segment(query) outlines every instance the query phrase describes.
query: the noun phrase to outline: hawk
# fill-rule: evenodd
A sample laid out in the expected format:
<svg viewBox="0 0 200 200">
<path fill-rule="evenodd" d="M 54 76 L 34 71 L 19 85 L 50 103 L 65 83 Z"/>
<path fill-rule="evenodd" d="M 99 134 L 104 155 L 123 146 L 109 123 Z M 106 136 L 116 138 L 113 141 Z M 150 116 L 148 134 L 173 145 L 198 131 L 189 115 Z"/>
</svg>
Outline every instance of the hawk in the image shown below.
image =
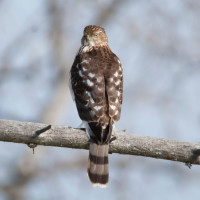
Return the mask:
<svg viewBox="0 0 200 200">
<path fill-rule="evenodd" d="M 113 123 L 119 120 L 120 118 L 122 100 L 123 86 L 123 80 L 122 67 L 119 59 L 111 50 L 108 44 L 108 41 L 105 30 L 101 27 L 94 25 L 90 25 L 85 27 L 83 36 L 81 42 L 82 46 L 80 48 L 70 71 L 70 77 L 69 86 L 71 91 L 72 97 L 75 101 L 79 116 L 82 119 L 90 139 L 88 166 L 87 173 L 92 184 L 100 186 L 107 186 L 109 176 L 108 159 L 109 141 L 110 143 L 113 127 Z"/>
</svg>

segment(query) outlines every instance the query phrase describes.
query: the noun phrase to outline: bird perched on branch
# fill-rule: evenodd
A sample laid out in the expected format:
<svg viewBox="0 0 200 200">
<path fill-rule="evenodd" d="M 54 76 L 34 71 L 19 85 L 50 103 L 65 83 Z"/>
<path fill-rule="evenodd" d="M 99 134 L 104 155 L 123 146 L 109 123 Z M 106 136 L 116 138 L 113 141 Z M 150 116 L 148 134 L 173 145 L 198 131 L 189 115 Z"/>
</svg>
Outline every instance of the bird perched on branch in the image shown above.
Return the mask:
<svg viewBox="0 0 200 200">
<path fill-rule="evenodd" d="M 94 25 L 90 25 L 85 27 L 83 36 L 81 42 L 82 46 L 81 46 L 77 55 L 76 56 L 70 72 L 70 79 L 69 86 L 71 91 L 72 97 L 75 101 L 79 116 L 81 118 L 90 137 L 90 143 L 88 165 L 87 173 L 92 184 L 100 186 L 107 186 L 109 176 L 108 157 L 109 143 L 111 138 L 113 127 L 113 123 L 119 120 L 120 118 L 122 100 L 123 86 L 123 77 L 121 64 L 119 59 L 111 50 L 108 44 L 108 40 L 104 28 Z"/>
</svg>

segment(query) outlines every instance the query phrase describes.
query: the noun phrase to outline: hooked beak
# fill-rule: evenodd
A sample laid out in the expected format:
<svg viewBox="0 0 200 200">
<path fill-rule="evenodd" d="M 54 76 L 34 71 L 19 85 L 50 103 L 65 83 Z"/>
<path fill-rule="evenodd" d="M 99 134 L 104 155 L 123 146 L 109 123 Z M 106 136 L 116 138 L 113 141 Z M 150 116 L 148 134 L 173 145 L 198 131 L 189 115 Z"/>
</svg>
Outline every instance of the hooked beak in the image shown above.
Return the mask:
<svg viewBox="0 0 200 200">
<path fill-rule="evenodd" d="M 90 39 L 90 37 L 87 33 L 86 38 L 86 40 L 89 41 Z"/>
</svg>

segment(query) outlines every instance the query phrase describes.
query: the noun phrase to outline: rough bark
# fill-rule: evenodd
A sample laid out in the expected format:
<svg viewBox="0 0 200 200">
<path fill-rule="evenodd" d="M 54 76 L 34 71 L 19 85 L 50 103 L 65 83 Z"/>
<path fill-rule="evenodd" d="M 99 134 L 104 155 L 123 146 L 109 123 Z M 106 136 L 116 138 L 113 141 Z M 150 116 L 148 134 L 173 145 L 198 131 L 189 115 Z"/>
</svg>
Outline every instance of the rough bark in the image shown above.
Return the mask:
<svg viewBox="0 0 200 200">
<path fill-rule="evenodd" d="M 137 134 L 128 134 L 124 131 L 116 131 L 115 135 L 117 139 L 111 142 L 110 147 L 110 153 L 114 153 L 125 154 L 165 159 L 174 161 L 185 162 L 190 166 L 190 164 L 200 164 L 200 143 L 195 143 L 183 142 L 152 137 L 136 135 Z M 84 130 L 76 129 L 71 127 L 61 126 L 52 125 L 50 129 L 40 134 L 40 130 L 48 126 L 47 124 L 36 123 L 30 122 L 26 122 L 7 120 L 0 120 L 0 141 L 20 143 L 28 144 L 29 146 L 40 145 L 52 146 L 73 148 L 82 149 L 88 149 L 89 144 L 87 135 Z"/>
</svg>

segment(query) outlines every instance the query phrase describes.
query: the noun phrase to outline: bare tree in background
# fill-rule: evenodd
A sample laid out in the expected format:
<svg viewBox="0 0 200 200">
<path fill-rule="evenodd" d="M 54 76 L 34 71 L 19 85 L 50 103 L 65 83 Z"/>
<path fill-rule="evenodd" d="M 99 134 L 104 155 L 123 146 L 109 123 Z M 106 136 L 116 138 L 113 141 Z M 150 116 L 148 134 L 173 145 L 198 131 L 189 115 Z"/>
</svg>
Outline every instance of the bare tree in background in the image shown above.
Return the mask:
<svg viewBox="0 0 200 200">
<path fill-rule="evenodd" d="M 49 56 L 51 59 L 52 65 L 56 70 L 56 76 L 54 84 L 54 92 L 51 99 L 47 102 L 47 106 L 41 111 L 41 122 L 55 124 L 60 121 L 63 117 L 67 109 L 68 103 L 70 96 L 68 86 L 68 72 L 70 67 L 72 63 L 70 63 L 66 56 L 67 43 L 70 38 L 68 38 L 67 30 L 63 27 L 65 23 L 70 23 L 66 17 L 66 11 L 74 8 L 68 8 L 64 6 L 65 2 L 59 1 L 50 0 L 46 2 L 46 14 L 48 21 L 48 35 L 50 47 Z M 40 172 L 40 168 L 38 164 L 38 160 L 33 160 L 31 155 L 32 153 L 30 150 L 24 157 L 22 164 L 13 168 L 14 172 L 16 178 L 11 183 L 3 185 L 2 188 L 7 194 L 10 200 L 24 200 L 24 189 L 27 183 Z M 114 16 L 117 10 L 121 3 L 121 1 L 117 0 L 112 0 L 107 7 L 102 7 L 102 9 L 98 10 L 96 21 L 96 23 L 102 26 Z M 16 46 L 21 44 L 24 40 L 25 35 L 30 33 L 28 31 L 24 31 L 20 37 L 16 39 L 14 43 Z M 41 148 L 37 152 L 42 158 L 47 153 L 47 149 Z M 9 62 L 8 58 L 10 54 L 7 55 L 4 60 L 5 66 L 7 66 Z M 81 167 L 83 158 L 79 157 L 77 159 L 78 163 L 77 164 Z M 57 170 L 61 166 L 66 166 L 62 163 L 59 163 L 54 166 Z M 8 47 L 6 52 L 10 53 L 10 50 L 13 46 L 13 44 Z M 77 1 L 72 4 L 72 7 L 79 3 Z M 51 170 L 48 170 L 48 173 L 51 173 Z M 6 68 L 3 70 L 6 71 Z"/>
<path fill-rule="evenodd" d="M 17 32 L 15 37 L 6 47 L 0 58 L 0 84 L 5 83 L 7 89 L 12 79 L 16 79 L 15 83 L 28 84 L 35 87 L 36 82 L 30 82 L 31 78 L 38 81 L 37 77 L 44 79 L 40 75 L 43 59 L 49 61 L 49 70 L 54 70 L 53 78 L 47 81 L 51 88 L 51 97 L 46 99 L 44 104 L 40 104 L 41 106 L 36 117 L 30 118 L 13 111 L 8 112 L 1 106 L 0 115 L 4 118 L 26 121 L 39 121 L 49 124 L 56 124 L 63 123 L 66 111 L 70 110 L 68 85 L 68 71 L 71 66 L 77 44 L 71 49 L 72 38 L 75 38 L 72 31 L 69 27 L 74 27 L 95 24 L 105 27 L 114 37 L 109 39 L 114 41 L 115 49 L 121 51 L 120 56 L 126 76 L 125 81 L 126 98 L 124 102 L 125 119 L 122 123 L 122 127 L 141 134 L 150 134 L 150 130 L 159 130 L 155 132 L 166 138 L 181 140 L 185 136 L 181 135 L 186 126 L 181 125 L 181 116 L 186 115 L 185 123 L 189 126 L 188 137 L 193 134 L 191 141 L 197 142 L 194 136 L 199 129 L 194 127 L 195 116 L 199 116 L 198 112 L 199 108 L 195 103 L 198 99 L 191 101 L 190 96 L 198 96 L 198 88 L 195 92 L 190 90 L 198 86 L 198 81 L 199 67 L 200 44 L 199 29 L 199 15 L 200 5 L 198 0 L 187 0 L 171 2 L 169 7 L 165 8 L 167 1 L 158 2 L 154 1 L 127 1 L 114 0 L 105 2 L 88 0 L 84 1 L 60 1 L 46 0 L 43 7 L 38 7 L 45 17 L 41 19 L 41 24 L 44 28 L 34 22 L 36 16 L 27 19 L 28 23 Z M 78 151 L 74 160 L 66 157 L 63 161 L 57 157 L 55 163 L 47 167 L 41 167 L 42 162 L 55 148 L 36 147 L 34 157 L 31 150 L 27 147 L 25 155 L 21 156 L 20 160 L 15 160 L 13 166 L 8 169 L 12 177 L 11 181 L 0 184 L 0 188 L 10 200 L 21 200 L 26 199 L 27 186 L 44 173 L 51 178 L 56 171 L 67 169 L 71 172 L 74 168 L 81 169 L 86 163 L 86 159 L 81 156 L 85 151 Z M 141 159 L 136 157 L 122 156 L 118 159 L 112 155 L 115 169 L 128 167 L 122 178 L 126 177 L 127 183 L 122 182 L 120 178 L 116 177 L 113 183 L 114 190 L 113 195 L 120 195 L 126 199 L 131 199 L 129 185 L 131 178 L 129 173 L 131 170 L 133 177 L 137 167 L 137 176 L 144 178 L 142 188 L 149 188 L 148 181 L 152 176 L 146 174 L 149 172 L 163 172 L 171 174 L 175 177 L 179 177 L 177 185 L 183 186 L 182 182 L 187 182 L 190 174 L 190 178 L 198 182 L 198 172 L 194 170 L 185 172 L 185 168 L 173 162 L 156 162 L 152 159 Z M 23 53 L 30 44 L 42 31 L 49 44 L 44 43 L 48 49 L 47 53 L 34 58 L 35 48 L 30 54 Z M 13 60 L 19 61 L 25 54 L 27 56 L 24 66 L 16 67 Z M 191 37 L 188 43 L 180 37 L 180 33 L 186 29 L 185 34 Z M 30 94 L 24 94 L 22 102 L 32 101 L 26 97 Z M 139 192 L 130 187 L 137 200 Z M 146 194 L 140 194 L 139 199 L 146 199 Z M 137 127 L 147 127 L 141 131 L 136 131 Z M 35 109 L 35 98 L 30 105 Z M 18 93 L 14 90 L 5 92 L 16 93 L 16 101 Z M 157 121 L 162 121 L 159 129 Z M 131 115 L 127 112 L 127 107 L 131 111 Z M 131 122 L 126 123 L 128 116 Z M 140 172 L 144 168 L 147 173 Z M 152 123 L 147 125 L 149 118 Z M 176 10 L 176 4 L 181 6 Z M 27 81 L 20 82 L 21 78 Z M 33 14 L 37 15 L 38 10 Z M 194 33 L 190 35 L 190 30 Z M 185 88 L 180 86 L 185 84 Z M 181 126 L 181 131 L 177 129 Z M 2 99 L 3 95 L 0 99 L 0 104 Z M 163 83 L 164 87 L 160 87 Z M 182 107 L 186 107 L 185 111 Z M 38 155 L 39 159 L 35 159 Z"/>
</svg>

